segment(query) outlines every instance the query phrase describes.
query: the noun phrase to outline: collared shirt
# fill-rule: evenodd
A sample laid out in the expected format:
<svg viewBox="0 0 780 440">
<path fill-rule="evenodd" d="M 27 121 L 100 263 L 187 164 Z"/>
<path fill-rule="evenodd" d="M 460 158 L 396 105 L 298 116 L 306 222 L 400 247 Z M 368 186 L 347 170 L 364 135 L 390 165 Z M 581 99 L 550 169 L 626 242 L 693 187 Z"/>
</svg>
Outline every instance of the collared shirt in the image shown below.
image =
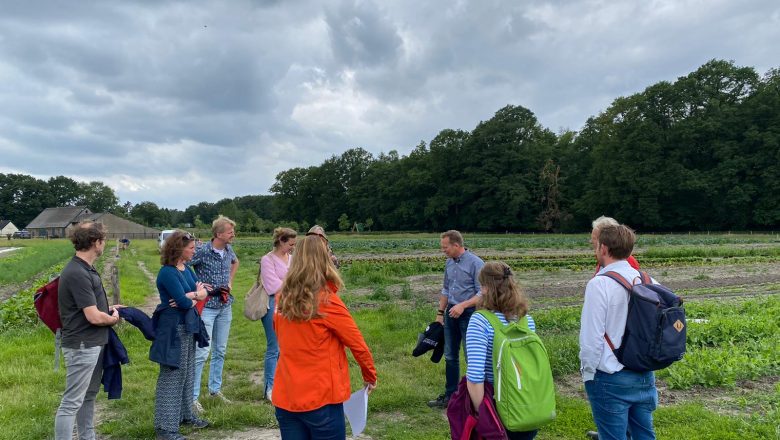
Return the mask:
<svg viewBox="0 0 780 440">
<path fill-rule="evenodd" d="M 610 271 L 615 271 L 631 283 L 640 275 L 638 271 L 630 266 L 626 260 L 620 260 L 601 269 L 587 284 L 581 318 L 581 327 L 579 336 L 581 372 L 584 381 L 592 380 L 597 370 L 610 374 L 621 370 L 625 367 L 618 361 L 603 335 L 608 335 L 616 349 L 620 347 L 624 334 L 628 311 L 628 304 L 629 294 L 620 284 L 610 278 L 597 275 Z"/>
<path fill-rule="evenodd" d="M 75 255 L 65 267 L 61 273 L 58 291 L 58 299 L 59 311 L 63 326 L 62 331 L 62 346 L 69 348 L 79 348 L 83 342 L 85 348 L 104 345 L 108 342 L 108 327 L 92 325 L 87 319 L 82 309 L 95 305 L 100 312 L 108 313 L 109 309 L 106 293 L 99 275 L 95 268 L 79 257 Z"/>
<path fill-rule="evenodd" d="M 443 286 L 441 294 L 448 297 L 448 304 L 455 305 L 470 299 L 476 295 L 481 295 L 481 288 L 478 279 L 478 275 L 484 264 L 483 260 L 468 250 L 467 250 L 458 258 L 448 258 L 446 262 Z"/>
<path fill-rule="evenodd" d="M 213 246 L 212 242 L 210 241 L 197 248 L 194 257 L 188 264 L 194 269 L 199 281 L 209 284 L 215 289 L 230 285 L 230 275 L 232 264 L 237 261 L 237 257 L 233 250 L 231 245 L 226 245 L 225 252 L 221 255 Z M 209 296 L 205 306 L 209 308 L 219 308 L 224 307 L 232 303 L 234 298 L 231 293 L 227 303 L 222 303 L 219 296 Z"/>
</svg>

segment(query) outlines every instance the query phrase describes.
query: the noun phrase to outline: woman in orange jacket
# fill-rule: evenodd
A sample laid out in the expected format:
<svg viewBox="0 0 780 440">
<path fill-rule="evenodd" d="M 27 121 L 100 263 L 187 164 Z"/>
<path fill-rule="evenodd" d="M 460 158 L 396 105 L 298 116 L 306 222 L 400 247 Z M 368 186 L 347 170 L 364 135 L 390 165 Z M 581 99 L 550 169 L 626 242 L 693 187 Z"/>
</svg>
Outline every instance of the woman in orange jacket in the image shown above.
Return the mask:
<svg viewBox="0 0 780 440">
<path fill-rule="evenodd" d="M 272 399 L 283 440 L 314 439 L 345 439 L 345 423 L 342 403 L 350 398 L 349 371 L 345 348 L 349 348 L 361 368 L 364 382 L 370 392 L 376 385 L 377 378 L 372 356 L 358 328 L 346 307 L 337 294 L 343 283 L 329 256 L 326 244 L 320 236 L 310 235 L 299 241 L 290 267 L 278 296 L 278 306 L 274 315 L 274 325 L 279 344 L 280 354 L 276 370 Z"/>
</svg>

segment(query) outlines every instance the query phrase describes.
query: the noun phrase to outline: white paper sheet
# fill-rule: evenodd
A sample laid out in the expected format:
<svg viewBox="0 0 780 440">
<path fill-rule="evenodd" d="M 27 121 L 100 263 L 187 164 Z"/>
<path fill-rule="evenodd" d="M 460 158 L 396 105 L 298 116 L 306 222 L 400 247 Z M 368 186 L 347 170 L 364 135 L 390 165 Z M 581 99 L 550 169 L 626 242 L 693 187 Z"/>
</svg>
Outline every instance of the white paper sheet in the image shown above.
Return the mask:
<svg viewBox="0 0 780 440">
<path fill-rule="evenodd" d="M 351 427 L 353 437 L 357 437 L 365 428 L 367 420 L 367 416 L 368 394 L 367 387 L 366 387 L 353 393 L 349 399 L 343 405 L 345 415 Z"/>
</svg>

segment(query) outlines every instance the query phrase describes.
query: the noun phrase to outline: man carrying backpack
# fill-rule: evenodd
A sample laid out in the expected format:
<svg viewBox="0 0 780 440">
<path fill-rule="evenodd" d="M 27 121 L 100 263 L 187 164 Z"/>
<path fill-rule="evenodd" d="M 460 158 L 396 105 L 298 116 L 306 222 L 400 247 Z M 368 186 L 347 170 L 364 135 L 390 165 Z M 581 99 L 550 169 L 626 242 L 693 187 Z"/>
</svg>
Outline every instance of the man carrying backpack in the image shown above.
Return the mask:
<svg viewBox="0 0 780 440">
<path fill-rule="evenodd" d="M 62 349 L 67 370 L 65 391 L 55 417 L 55 440 L 72 440 L 74 423 L 78 425 L 79 439 L 95 439 L 93 420 L 95 399 L 100 387 L 103 365 L 104 348 L 109 338 L 108 327 L 119 323 L 118 305 L 109 313 L 108 300 L 99 275 L 93 264 L 103 253 L 106 242 L 106 231 L 103 224 L 87 221 L 77 225 L 71 234 L 76 253 L 60 274 L 58 293 L 59 311 L 62 322 Z"/>
<path fill-rule="evenodd" d="M 579 339 L 580 349 L 581 372 L 600 440 L 625 439 L 628 430 L 634 440 L 655 439 L 652 415 L 657 406 L 658 397 L 653 371 L 634 371 L 626 369 L 618 360 L 610 345 L 619 348 L 623 340 L 628 312 L 629 295 L 622 285 L 606 276 L 594 276 L 586 286 Z M 599 264 L 602 268 L 598 273 L 615 272 L 630 282 L 640 277 L 640 273 L 629 265 L 627 259 L 631 254 L 635 240 L 634 231 L 624 225 L 607 225 L 600 228 L 595 254 Z"/>
</svg>

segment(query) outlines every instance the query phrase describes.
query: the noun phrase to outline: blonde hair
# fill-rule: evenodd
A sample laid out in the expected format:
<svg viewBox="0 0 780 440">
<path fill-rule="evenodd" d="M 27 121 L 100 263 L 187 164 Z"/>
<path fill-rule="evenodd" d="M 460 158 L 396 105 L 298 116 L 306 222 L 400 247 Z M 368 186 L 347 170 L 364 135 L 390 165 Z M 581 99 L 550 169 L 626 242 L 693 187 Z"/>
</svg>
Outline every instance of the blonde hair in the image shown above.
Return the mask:
<svg viewBox="0 0 780 440">
<path fill-rule="evenodd" d="M 218 234 L 223 232 L 228 225 L 232 225 L 235 229 L 236 222 L 225 216 L 219 215 L 212 223 L 212 233 L 214 238 L 216 238 Z"/>
<path fill-rule="evenodd" d="M 297 237 L 297 232 L 293 229 L 282 227 L 276 227 L 273 232 L 273 247 L 275 248 L 279 247 L 281 243 L 285 243 L 291 239 Z"/>
<path fill-rule="evenodd" d="M 321 316 L 318 312 L 319 303 L 326 301 L 330 292 L 325 290 L 331 282 L 335 288 L 334 293 L 343 287 L 343 283 L 339 274 L 331 260 L 327 247 L 321 237 L 313 235 L 303 237 L 296 246 L 296 252 L 279 293 L 278 300 L 278 312 L 287 319 L 294 321 L 307 321 Z"/>
<path fill-rule="evenodd" d="M 482 293 L 480 306 L 488 310 L 502 312 L 507 319 L 519 319 L 526 315 L 528 311 L 528 301 L 518 285 L 515 282 L 510 267 L 505 263 L 496 261 L 492 261 L 485 264 L 479 274 L 479 281 L 482 288 L 481 293 Z"/>
<path fill-rule="evenodd" d="M 596 219 L 592 223 L 592 229 L 599 230 L 606 226 L 617 226 L 619 223 L 613 218 L 602 215 Z"/>
</svg>

